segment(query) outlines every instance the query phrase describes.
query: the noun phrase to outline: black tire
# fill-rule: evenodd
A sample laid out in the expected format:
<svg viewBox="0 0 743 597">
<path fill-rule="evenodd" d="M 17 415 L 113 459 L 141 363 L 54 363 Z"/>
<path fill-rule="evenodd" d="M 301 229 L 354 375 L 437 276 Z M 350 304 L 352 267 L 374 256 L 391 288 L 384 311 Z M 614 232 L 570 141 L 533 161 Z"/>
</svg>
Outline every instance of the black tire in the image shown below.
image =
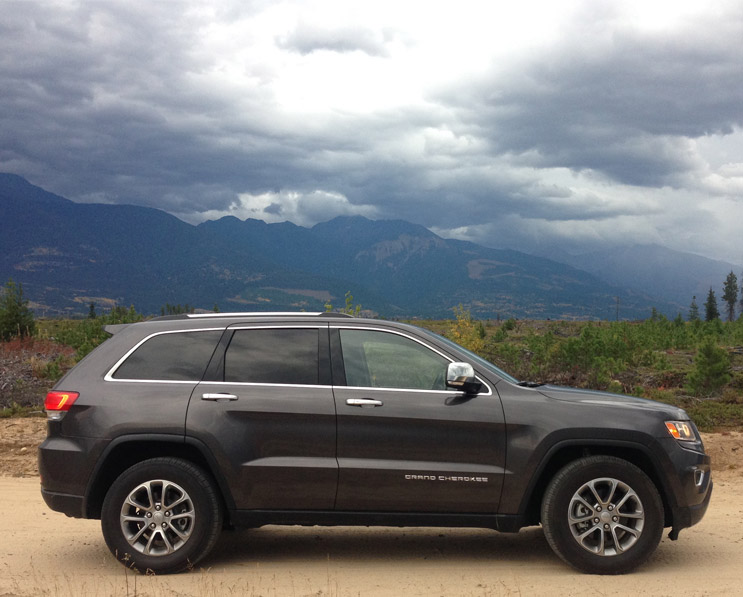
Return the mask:
<svg viewBox="0 0 743 597">
<path fill-rule="evenodd" d="M 191 568 L 207 555 L 216 543 L 223 524 L 223 515 L 218 494 L 209 476 L 200 468 L 187 461 L 176 458 L 154 458 L 134 465 L 122 473 L 114 482 L 107 493 L 103 503 L 101 518 L 102 530 L 107 545 L 116 558 L 127 566 L 140 572 L 165 574 L 180 572 Z"/>
<path fill-rule="evenodd" d="M 619 458 L 607 456 L 593 456 L 579 459 L 567 465 L 556 474 L 546 489 L 542 502 L 541 519 L 547 541 L 556 554 L 573 567 L 583 572 L 595 574 L 622 574 L 630 571 L 647 560 L 659 544 L 664 526 L 664 508 L 657 488 L 644 472 L 634 465 Z"/>
</svg>

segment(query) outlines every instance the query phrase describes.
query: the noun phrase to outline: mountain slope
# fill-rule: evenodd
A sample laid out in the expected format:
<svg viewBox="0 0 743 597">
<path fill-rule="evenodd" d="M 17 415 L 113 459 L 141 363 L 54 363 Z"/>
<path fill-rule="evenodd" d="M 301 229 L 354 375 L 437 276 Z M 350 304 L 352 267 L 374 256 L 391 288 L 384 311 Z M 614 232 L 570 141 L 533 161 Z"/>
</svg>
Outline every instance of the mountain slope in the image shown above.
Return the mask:
<svg viewBox="0 0 743 597">
<path fill-rule="evenodd" d="M 596 252 L 575 256 L 563 255 L 559 260 L 591 273 L 610 284 L 645 292 L 654 296 L 661 296 L 685 310 L 695 295 L 699 306 L 705 300 L 710 286 L 715 291 L 719 299 L 724 281 L 730 270 L 740 275 L 741 267 L 730 263 L 710 259 L 693 254 L 680 252 L 656 245 L 637 245 L 630 247 Z"/>
<path fill-rule="evenodd" d="M 341 217 L 306 229 L 290 223 L 274 224 L 228 217 L 193 226 L 157 209 L 119 205 L 77 204 L 37 188 L 19 177 L 0 174 L 0 281 L 11 277 L 24 284 L 25 292 L 40 312 L 86 312 L 87 303 L 133 305 L 146 312 L 157 312 L 164 303 L 186 303 L 210 310 L 215 303 L 223 310 L 322 310 L 327 300 L 340 307 L 348 289 L 363 306 L 387 317 L 452 317 L 452 308 L 461 303 L 477 317 L 590 318 L 613 318 L 617 296 L 622 306 L 621 318 L 646 318 L 653 306 L 672 315 L 673 306 L 637 293 L 617 288 L 571 266 L 513 251 L 489 249 L 471 243 L 443 239 L 421 226 L 402 221 L 372 221 L 362 217 Z"/>
</svg>

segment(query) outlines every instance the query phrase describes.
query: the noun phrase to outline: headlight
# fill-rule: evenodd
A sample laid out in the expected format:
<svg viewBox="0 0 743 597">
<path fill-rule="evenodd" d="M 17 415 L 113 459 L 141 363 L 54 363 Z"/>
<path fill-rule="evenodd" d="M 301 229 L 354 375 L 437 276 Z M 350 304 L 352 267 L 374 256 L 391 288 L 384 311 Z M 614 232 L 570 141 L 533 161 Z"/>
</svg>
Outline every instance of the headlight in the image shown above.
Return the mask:
<svg viewBox="0 0 743 597">
<path fill-rule="evenodd" d="M 697 441 L 697 437 L 691 424 L 687 421 L 666 421 L 665 425 L 670 435 L 676 439 L 682 441 Z"/>
</svg>

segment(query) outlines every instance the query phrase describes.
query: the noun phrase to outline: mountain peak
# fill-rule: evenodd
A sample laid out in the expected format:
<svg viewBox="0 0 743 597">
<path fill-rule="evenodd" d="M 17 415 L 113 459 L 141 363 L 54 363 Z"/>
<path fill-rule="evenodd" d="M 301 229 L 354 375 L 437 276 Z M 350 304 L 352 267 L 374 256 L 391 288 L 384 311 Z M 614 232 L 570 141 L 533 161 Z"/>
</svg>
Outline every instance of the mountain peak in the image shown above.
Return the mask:
<svg viewBox="0 0 743 597">
<path fill-rule="evenodd" d="M 349 241 L 355 238 L 365 243 L 375 240 L 382 241 L 396 239 L 403 235 L 426 237 L 435 237 L 436 235 L 423 226 L 402 220 L 371 220 L 363 216 L 355 215 L 353 216 L 338 216 L 329 221 L 316 224 L 311 230 L 321 236 L 346 237 Z"/>
<path fill-rule="evenodd" d="M 6 173 L 0 173 L 0 200 L 7 201 L 33 201 L 39 203 L 44 203 L 69 204 L 73 202 L 55 194 L 49 192 L 39 187 L 32 184 L 22 177 L 14 174 Z"/>
</svg>

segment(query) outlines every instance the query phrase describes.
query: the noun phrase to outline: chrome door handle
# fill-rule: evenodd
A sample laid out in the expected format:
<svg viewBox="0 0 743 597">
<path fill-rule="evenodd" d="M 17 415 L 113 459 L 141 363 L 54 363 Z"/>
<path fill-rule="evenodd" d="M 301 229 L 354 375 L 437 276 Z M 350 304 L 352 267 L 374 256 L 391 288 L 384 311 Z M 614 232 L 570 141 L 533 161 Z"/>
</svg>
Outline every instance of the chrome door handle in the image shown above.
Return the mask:
<svg viewBox="0 0 743 597">
<path fill-rule="evenodd" d="M 231 401 L 238 400 L 238 396 L 233 394 L 225 393 L 203 393 L 202 396 L 202 400 L 217 401 Z"/>
<path fill-rule="evenodd" d="M 356 399 L 352 398 L 346 400 L 346 404 L 350 406 L 355 406 L 363 408 L 375 407 L 379 406 L 383 406 L 383 402 L 381 400 L 367 399 Z"/>
</svg>

